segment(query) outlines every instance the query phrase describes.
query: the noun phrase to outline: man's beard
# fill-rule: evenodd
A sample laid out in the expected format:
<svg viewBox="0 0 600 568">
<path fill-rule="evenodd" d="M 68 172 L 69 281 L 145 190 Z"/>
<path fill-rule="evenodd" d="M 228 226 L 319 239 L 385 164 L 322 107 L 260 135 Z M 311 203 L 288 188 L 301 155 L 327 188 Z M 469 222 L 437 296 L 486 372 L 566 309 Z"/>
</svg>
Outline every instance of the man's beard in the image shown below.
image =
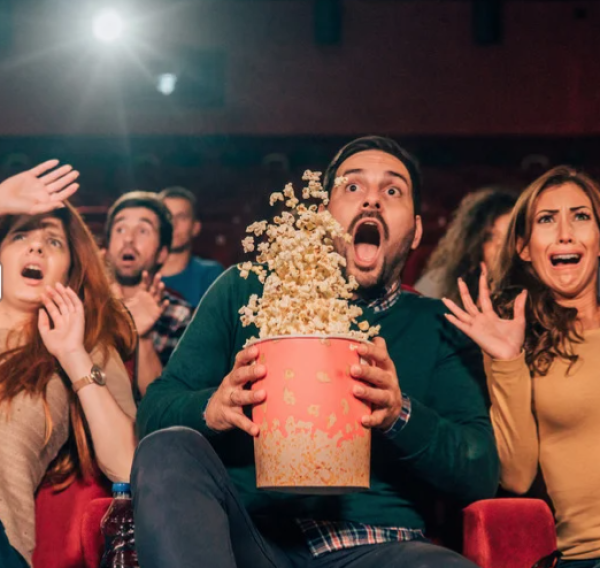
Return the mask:
<svg viewBox="0 0 600 568">
<path fill-rule="evenodd" d="M 191 243 L 191 240 L 179 246 L 175 247 L 172 246 L 169 251 L 170 254 L 179 254 L 187 251 L 192 248 L 191 247 L 192 241 Z"/>
<path fill-rule="evenodd" d="M 130 275 L 125 275 L 121 274 L 117 271 L 115 271 L 115 278 L 118 284 L 125 287 L 133 287 L 137 286 L 141 283 L 142 277 L 142 270 Z"/>
</svg>

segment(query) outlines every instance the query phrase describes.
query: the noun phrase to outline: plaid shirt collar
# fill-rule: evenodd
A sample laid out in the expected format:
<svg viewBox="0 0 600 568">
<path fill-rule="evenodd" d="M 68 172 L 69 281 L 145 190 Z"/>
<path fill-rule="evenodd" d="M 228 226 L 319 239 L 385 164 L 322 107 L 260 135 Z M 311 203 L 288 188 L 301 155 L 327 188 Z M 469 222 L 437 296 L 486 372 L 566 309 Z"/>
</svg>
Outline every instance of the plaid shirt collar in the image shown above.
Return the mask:
<svg viewBox="0 0 600 568">
<path fill-rule="evenodd" d="M 397 281 L 388 288 L 383 296 L 367 302 L 361 299 L 358 299 L 357 303 L 364 305 L 368 308 L 372 309 L 374 313 L 379 313 L 387 310 L 395 304 L 399 298 L 402 291 L 401 286 L 401 282 Z"/>
</svg>

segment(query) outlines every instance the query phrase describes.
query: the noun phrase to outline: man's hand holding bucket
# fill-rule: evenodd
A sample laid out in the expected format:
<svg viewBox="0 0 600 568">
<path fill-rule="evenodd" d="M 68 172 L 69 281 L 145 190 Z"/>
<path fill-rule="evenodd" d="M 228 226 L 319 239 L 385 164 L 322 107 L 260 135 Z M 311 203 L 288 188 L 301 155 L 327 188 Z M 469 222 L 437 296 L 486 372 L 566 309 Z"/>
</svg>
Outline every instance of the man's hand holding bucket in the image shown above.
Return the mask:
<svg viewBox="0 0 600 568">
<path fill-rule="evenodd" d="M 367 428 L 386 430 L 392 427 L 399 417 L 402 410 L 402 396 L 396 371 L 395 366 L 388 352 L 385 340 L 376 336 L 370 344 L 361 344 L 357 350 L 360 355 L 367 363 L 353 365 L 351 369 L 351 376 L 360 381 L 353 388 L 353 393 L 355 397 L 371 405 L 373 414 L 362 417 L 362 424 Z"/>
<path fill-rule="evenodd" d="M 253 345 L 237 353 L 232 371 L 226 376 L 210 400 L 205 411 L 205 420 L 208 427 L 216 431 L 226 431 L 236 427 L 255 437 L 259 434 L 259 426 L 253 423 L 244 413 L 244 407 L 259 404 L 266 400 L 266 390 L 260 389 L 255 391 L 245 389 L 245 386 L 265 377 L 266 373 L 266 365 L 258 364 L 253 364 L 258 356 L 258 348 Z"/>
</svg>

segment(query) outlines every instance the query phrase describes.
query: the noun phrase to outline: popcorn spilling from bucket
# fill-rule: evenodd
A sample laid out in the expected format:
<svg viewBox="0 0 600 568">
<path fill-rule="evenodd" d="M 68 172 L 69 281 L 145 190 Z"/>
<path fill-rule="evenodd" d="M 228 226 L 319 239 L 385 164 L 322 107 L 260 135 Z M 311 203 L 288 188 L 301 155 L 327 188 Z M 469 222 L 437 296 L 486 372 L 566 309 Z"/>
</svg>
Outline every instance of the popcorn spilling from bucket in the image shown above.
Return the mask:
<svg viewBox="0 0 600 568">
<path fill-rule="evenodd" d="M 282 200 L 288 210 L 274 217 L 271 225 L 264 221 L 255 222 L 247 228 L 249 235 L 242 242 L 245 252 L 257 251 L 256 263 L 246 262 L 238 265 L 241 276 L 247 278 L 253 271 L 264 285 L 262 297 L 254 294 L 239 311 L 243 326 L 257 325 L 260 339 L 285 335 L 342 335 L 364 341 L 380 332 L 378 326 L 370 326 L 367 321 L 357 322 L 363 312 L 360 307 L 349 304 L 358 285 L 353 276 L 345 277 L 343 269 L 346 265 L 345 258 L 336 252 L 334 244 L 336 239 L 344 239 L 349 242 L 352 238 L 325 208 L 329 200 L 320 182 L 321 172 L 306 171 L 302 179 L 309 183 L 302 189 L 302 201 L 296 197 L 292 184 L 287 184 L 282 192 L 273 193 L 270 198 L 270 205 Z M 345 182 L 344 178 L 336 178 L 335 186 Z M 262 242 L 255 242 L 258 237 L 263 237 Z M 321 202 L 308 204 L 309 200 Z"/>
</svg>

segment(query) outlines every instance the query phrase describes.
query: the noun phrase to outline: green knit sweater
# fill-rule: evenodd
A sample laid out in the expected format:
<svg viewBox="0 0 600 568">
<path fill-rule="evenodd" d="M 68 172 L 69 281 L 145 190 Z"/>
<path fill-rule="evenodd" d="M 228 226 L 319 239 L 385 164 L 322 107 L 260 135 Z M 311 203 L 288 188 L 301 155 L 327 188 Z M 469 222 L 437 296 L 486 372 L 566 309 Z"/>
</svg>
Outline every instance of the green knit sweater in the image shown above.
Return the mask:
<svg viewBox="0 0 600 568">
<path fill-rule="evenodd" d="M 366 307 L 363 314 L 372 325 L 379 324 L 397 371 L 401 390 L 411 398 L 412 410 L 408 423 L 392 437 L 374 430 L 372 442 L 371 487 L 369 491 L 339 496 L 302 496 L 256 490 L 252 437 L 238 430 L 215 434 L 203 421 L 203 411 L 210 397 L 233 366 L 234 358 L 249 337 L 257 335 L 256 327 L 242 327 L 238 311 L 252 293 L 261 294 L 262 286 L 252 273 L 247 281 L 240 277 L 237 268 L 233 267 L 223 274 L 208 291 L 161 377 L 151 384 L 139 407 L 137 420 L 140 437 L 162 428 L 184 426 L 196 429 L 208 438 L 225 465 L 250 514 L 270 514 L 326 520 L 344 520 L 382 526 L 425 528 L 426 519 L 436 496 L 446 496 L 463 503 L 494 496 L 498 483 L 499 468 L 496 447 L 488 413 L 482 357 L 478 349 L 444 319 L 442 302 L 403 292 L 392 308 L 376 313 Z"/>
</svg>

